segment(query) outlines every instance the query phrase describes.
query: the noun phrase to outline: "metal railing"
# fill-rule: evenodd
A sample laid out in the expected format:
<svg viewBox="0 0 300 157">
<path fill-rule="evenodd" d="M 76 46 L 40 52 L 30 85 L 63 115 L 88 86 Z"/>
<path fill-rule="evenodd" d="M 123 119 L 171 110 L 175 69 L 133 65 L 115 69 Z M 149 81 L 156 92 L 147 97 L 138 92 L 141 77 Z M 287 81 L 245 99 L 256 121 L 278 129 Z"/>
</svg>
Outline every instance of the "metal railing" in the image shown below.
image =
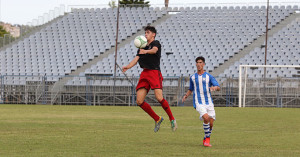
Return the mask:
<svg viewBox="0 0 300 157">
<path fill-rule="evenodd" d="M 115 97 L 113 95 L 113 77 L 87 76 L 4 76 L 0 76 L 0 103 L 11 104 L 41 104 L 64 105 L 113 105 L 114 98 L 117 105 L 128 106 L 136 106 L 136 92 L 135 88 L 139 78 L 130 77 L 133 84 L 132 86 L 125 77 L 116 77 L 116 90 Z M 274 78 L 267 80 L 267 97 L 263 99 L 262 96 L 262 88 L 261 84 L 264 79 L 249 79 L 247 86 L 247 107 L 300 107 L 300 78 Z M 165 77 L 163 83 L 163 88 L 164 98 L 173 106 L 193 106 L 192 95 L 187 99 L 185 103 L 181 103 L 181 97 L 185 94 L 189 87 L 189 78 L 181 77 Z M 238 93 L 239 85 L 238 78 L 216 78 L 220 85 L 221 90 L 216 92 L 212 92 L 212 95 L 215 106 L 238 107 Z M 152 105 L 159 105 L 152 90 L 148 94 L 145 101 Z M 265 106 L 262 105 L 261 101 L 266 101 Z M 54 87 L 58 90 L 53 90 Z"/>
<path fill-rule="evenodd" d="M 0 87 L 1 97 L 0 103 L 17 104 L 44 104 L 75 105 L 112 105 L 113 99 L 116 99 L 116 105 L 135 105 L 135 88 L 138 78 L 130 78 L 134 83 L 132 86 L 125 77 L 118 77 L 116 80 L 116 96 L 113 97 L 113 77 L 83 76 L 9 76 L 0 76 L 1 80 Z M 164 86 L 164 98 L 174 105 L 177 105 L 179 87 L 178 84 L 180 77 L 173 77 L 171 78 L 165 78 L 165 82 L 169 82 L 169 86 Z M 157 103 L 153 92 L 149 92 L 149 95 L 146 100 L 152 105 L 156 105 Z M 59 80 L 57 81 L 51 81 L 53 80 Z"/>
</svg>

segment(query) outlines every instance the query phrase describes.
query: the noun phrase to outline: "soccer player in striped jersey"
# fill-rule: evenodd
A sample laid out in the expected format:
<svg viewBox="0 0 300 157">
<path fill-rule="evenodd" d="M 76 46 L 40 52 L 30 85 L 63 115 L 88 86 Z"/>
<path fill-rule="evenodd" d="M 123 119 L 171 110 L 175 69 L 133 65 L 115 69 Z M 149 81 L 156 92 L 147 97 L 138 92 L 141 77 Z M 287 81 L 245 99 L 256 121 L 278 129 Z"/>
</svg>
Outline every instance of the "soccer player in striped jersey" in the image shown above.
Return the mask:
<svg viewBox="0 0 300 157">
<path fill-rule="evenodd" d="M 214 107 L 213 101 L 211 95 L 211 91 L 219 91 L 220 89 L 219 85 L 215 78 L 204 70 L 205 62 L 205 58 L 201 56 L 196 58 L 197 73 L 193 74 L 190 78 L 190 85 L 189 89 L 182 99 L 183 103 L 192 92 L 193 94 L 193 105 L 196 110 L 200 113 L 200 117 L 199 118 L 204 121 L 203 124 L 204 133 L 205 133 L 203 141 L 203 145 L 207 147 L 211 147 L 210 141 L 210 137 L 213 126 L 214 121 L 216 117 Z"/>
</svg>

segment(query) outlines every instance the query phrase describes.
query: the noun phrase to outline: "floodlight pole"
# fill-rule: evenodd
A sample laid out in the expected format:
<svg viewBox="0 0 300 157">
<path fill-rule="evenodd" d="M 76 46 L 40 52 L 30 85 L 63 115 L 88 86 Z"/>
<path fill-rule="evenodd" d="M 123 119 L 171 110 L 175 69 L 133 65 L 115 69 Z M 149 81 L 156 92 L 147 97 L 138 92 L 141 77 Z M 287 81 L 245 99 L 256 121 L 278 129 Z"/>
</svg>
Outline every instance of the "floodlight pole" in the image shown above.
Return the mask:
<svg viewBox="0 0 300 157">
<path fill-rule="evenodd" d="M 1 0 L 0 1 L 0 22 L 1 20 L 1 9 L 2 5 L 1 4 Z"/>
<path fill-rule="evenodd" d="M 116 83 L 115 84 L 116 80 L 116 76 L 117 62 L 117 55 L 118 43 L 118 39 L 119 23 L 119 10 L 120 6 L 119 3 L 120 5 L 120 0 L 118 0 L 117 16 L 117 20 L 116 24 L 117 22 L 116 33 L 116 42 L 115 46 L 116 44 L 115 49 L 115 59 L 114 74 L 114 78 L 113 93 L 113 103 L 114 107 L 116 105 L 115 102 L 115 98 L 116 100 L 115 95 L 115 89 L 116 91 L 115 87 Z"/>
<path fill-rule="evenodd" d="M 268 20 L 269 16 L 269 0 L 267 0 L 267 8 L 266 23 L 266 32 L 265 47 L 265 60 L 264 65 L 268 64 L 267 63 L 267 56 L 268 40 L 268 22 L 269 18 Z M 264 97 L 263 106 L 265 105 L 265 101 L 266 97 L 265 96 L 266 88 L 265 84 L 266 78 L 266 67 L 264 67 L 264 90 L 263 94 L 264 92 Z"/>
</svg>

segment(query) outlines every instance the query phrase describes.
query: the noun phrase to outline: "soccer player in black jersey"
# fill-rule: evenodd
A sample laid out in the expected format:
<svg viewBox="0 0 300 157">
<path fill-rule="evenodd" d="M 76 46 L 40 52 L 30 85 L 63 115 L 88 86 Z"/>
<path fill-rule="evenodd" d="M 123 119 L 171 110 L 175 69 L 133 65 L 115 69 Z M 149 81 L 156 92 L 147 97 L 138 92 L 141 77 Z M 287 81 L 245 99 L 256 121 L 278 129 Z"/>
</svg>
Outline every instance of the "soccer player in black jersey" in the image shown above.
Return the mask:
<svg viewBox="0 0 300 157">
<path fill-rule="evenodd" d="M 148 26 L 144 28 L 145 32 L 145 36 L 147 40 L 147 45 L 144 49 L 139 49 L 136 56 L 128 65 L 123 67 L 122 70 L 124 72 L 136 65 L 138 63 L 143 70 L 140 77 L 138 84 L 136 88 L 137 93 L 137 97 L 136 101 L 138 105 L 154 119 L 155 125 L 154 132 L 157 132 L 159 130 L 161 122 L 164 120 L 162 116 L 158 116 L 152 109 L 148 103 L 144 101 L 146 96 L 150 89 L 154 90 L 155 96 L 157 100 L 162 106 L 169 117 L 171 124 L 171 128 L 174 132 L 177 128 L 177 124 L 175 119 L 172 114 L 170 107 L 167 101 L 163 97 L 162 84 L 163 78 L 160 69 L 161 47 L 159 40 L 155 40 L 156 32 L 156 28 L 152 26 Z"/>
</svg>

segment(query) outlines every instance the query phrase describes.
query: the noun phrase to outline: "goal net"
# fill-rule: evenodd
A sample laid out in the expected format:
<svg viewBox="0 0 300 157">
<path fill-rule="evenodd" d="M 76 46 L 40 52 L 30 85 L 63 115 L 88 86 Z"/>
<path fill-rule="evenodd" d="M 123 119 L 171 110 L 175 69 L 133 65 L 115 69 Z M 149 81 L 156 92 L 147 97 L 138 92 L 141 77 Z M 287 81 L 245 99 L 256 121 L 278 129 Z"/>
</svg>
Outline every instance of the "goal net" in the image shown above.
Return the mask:
<svg viewBox="0 0 300 157">
<path fill-rule="evenodd" d="M 300 107 L 300 65 L 240 65 L 239 70 L 239 107 Z"/>
</svg>

